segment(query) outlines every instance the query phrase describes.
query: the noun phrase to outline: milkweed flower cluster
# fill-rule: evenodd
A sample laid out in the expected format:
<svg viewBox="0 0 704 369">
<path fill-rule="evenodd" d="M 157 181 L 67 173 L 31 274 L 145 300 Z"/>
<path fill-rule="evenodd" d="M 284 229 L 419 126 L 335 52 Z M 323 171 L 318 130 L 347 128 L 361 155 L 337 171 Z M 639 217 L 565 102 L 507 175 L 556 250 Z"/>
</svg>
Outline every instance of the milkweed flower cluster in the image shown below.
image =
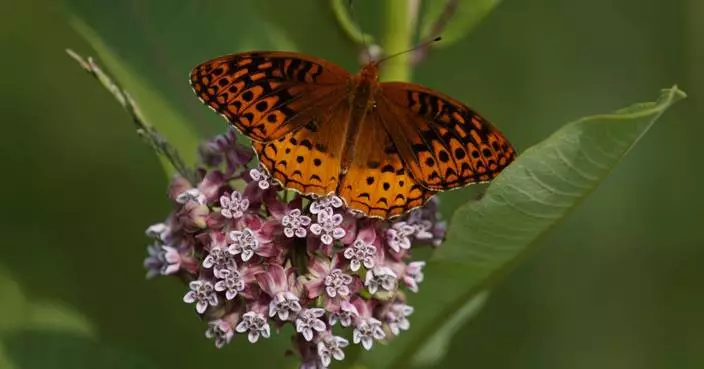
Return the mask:
<svg viewBox="0 0 704 369">
<path fill-rule="evenodd" d="M 335 196 L 309 199 L 283 191 L 264 169 L 252 166 L 253 152 L 237 143 L 235 132 L 231 130 L 200 146 L 201 163 L 195 184 L 177 175 L 170 184 L 169 193 L 174 209 L 164 222 L 150 226 L 145 233 L 153 239 L 145 262 L 148 277 L 172 275 L 187 282 L 182 301 L 192 305 L 195 312 L 208 322 L 205 334 L 219 349 L 239 335 L 252 343 L 268 338 L 288 323 L 295 329 L 292 351 L 301 359 L 301 368 L 326 368 L 335 360 L 343 360 L 346 346 L 358 344 L 368 351 L 379 341 L 387 341 L 409 328 L 409 317 L 413 312 L 406 299 L 406 291 L 417 292 L 423 277 L 424 262 L 411 260 L 411 245 L 423 243 L 438 247 L 444 236 L 445 223 L 438 218 L 436 199 L 403 217 L 391 222 L 357 216 L 345 209 L 343 201 Z M 335 325 L 345 328 L 334 332 L 345 332 L 344 337 L 332 332 Z"/>
</svg>

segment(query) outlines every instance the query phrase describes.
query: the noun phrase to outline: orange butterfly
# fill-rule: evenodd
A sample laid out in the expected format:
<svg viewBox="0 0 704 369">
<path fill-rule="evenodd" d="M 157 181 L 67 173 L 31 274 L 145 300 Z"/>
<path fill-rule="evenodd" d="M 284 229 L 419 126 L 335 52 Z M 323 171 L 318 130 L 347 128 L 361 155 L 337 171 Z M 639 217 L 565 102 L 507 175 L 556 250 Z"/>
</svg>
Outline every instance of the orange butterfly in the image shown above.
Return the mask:
<svg viewBox="0 0 704 369">
<path fill-rule="evenodd" d="M 457 100 L 421 85 L 401 82 L 378 82 L 379 63 L 371 62 L 363 66 L 357 76 L 323 59 L 294 52 L 261 51 L 233 54 L 219 57 L 196 66 L 190 74 L 191 86 L 202 102 L 221 115 L 251 140 L 260 162 L 278 182 L 286 188 L 308 195 L 324 196 L 334 194 L 343 199 L 348 207 L 371 217 L 386 219 L 401 215 L 424 204 L 436 192 L 491 180 L 515 158 L 514 150 L 503 134 L 478 114 Z"/>
</svg>

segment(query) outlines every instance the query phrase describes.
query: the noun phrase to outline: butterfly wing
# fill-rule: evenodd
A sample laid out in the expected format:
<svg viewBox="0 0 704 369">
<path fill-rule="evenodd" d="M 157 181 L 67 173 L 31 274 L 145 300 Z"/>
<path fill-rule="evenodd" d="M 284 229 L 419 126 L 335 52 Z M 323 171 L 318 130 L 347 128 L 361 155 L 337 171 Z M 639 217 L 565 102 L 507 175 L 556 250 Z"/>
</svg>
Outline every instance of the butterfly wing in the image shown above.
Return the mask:
<svg viewBox="0 0 704 369">
<path fill-rule="evenodd" d="M 371 217 L 386 219 L 401 215 L 424 204 L 431 198 L 435 191 L 429 190 L 420 185 L 407 171 L 390 135 L 385 129 L 381 119 L 381 115 L 372 109 L 362 120 L 359 127 L 360 136 L 354 149 L 354 153 L 347 172 L 342 176 L 337 191 L 338 195 L 344 199 L 348 207 L 361 212 Z"/>
<path fill-rule="evenodd" d="M 293 52 L 278 52 L 263 51 L 234 54 L 219 57 L 196 66 L 191 72 L 190 77 L 191 86 L 202 102 L 224 117 L 242 133 L 254 141 L 263 142 L 274 141 L 310 122 L 323 109 L 332 105 L 345 96 L 346 88 L 351 76 L 346 70 L 322 59 Z"/>
<path fill-rule="evenodd" d="M 307 195 L 313 194 L 323 196 L 334 194 L 338 183 L 341 166 L 341 154 L 343 150 L 345 126 L 349 120 L 350 112 L 350 105 L 347 99 L 344 97 L 325 109 L 318 110 L 316 115 L 306 124 L 292 133 L 270 142 L 253 142 L 253 147 L 259 158 L 260 163 L 267 168 L 272 176 L 284 186 Z"/>
<path fill-rule="evenodd" d="M 406 168 L 415 180 L 427 189 L 439 191 L 491 180 L 513 161 L 516 155 L 514 149 L 502 133 L 481 116 L 460 102 L 446 95 L 416 84 L 393 82 L 381 83 L 381 93 L 377 99 L 377 112 L 380 117 L 380 122 L 388 133 Z"/>
</svg>

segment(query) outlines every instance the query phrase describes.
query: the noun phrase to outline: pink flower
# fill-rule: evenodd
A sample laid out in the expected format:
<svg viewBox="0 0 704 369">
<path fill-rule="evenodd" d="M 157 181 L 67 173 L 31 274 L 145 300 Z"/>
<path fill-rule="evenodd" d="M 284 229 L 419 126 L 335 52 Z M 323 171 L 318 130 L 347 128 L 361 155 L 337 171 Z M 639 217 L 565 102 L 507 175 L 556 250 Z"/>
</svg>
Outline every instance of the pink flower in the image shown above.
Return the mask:
<svg viewBox="0 0 704 369">
<path fill-rule="evenodd" d="M 424 274 L 423 276 L 422 269 L 427 264 L 423 261 L 416 261 L 408 264 L 405 268 L 402 279 L 405 285 L 408 286 L 409 290 L 413 292 L 418 292 L 418 286 L 423 280 Z"/>
<path fill-rule="evenodd" d="M 391 292 L 395 290 L 397 283 L 397 276 L 389 267 L 383 266 L 377 266 L 367 272 L 365 278 L 365 284 L 370 294 L 375 294 L 380 288 L 384 291 Z"/>
<path fill-rule="evenodd" d="M 293 238 L 294 236 L 300 238 L 305 238 L 307 234 L 307 226 L 309 226 L 311 222 L 311 218 L 307 216 L 302 214 L 300 209 L 293 209 L 288 212 L 282 217 L 281 223 L 284 227 L 284 235 L 289 238 Z"/>
<path fill-rule="evenodd" d="M 343 220 L 341 224 L 340 223 L 340 228 L 344 229 L 345 234 L 340 240 L 343 245 L 348 245 L 352 243 L 356 239 L 358 226 L 358 219 L 350 213 L 348 212 L 343 215 Z"/>
<path fill-rule="evenodd" d="M 277 315 L 280 320 L 284 321 L 288 320 L 289 315 L 294 315 L 301 311 L 300 298 L 291 291 L 295 289 L 295 277 L 292 270 L 285 270 L 282 266 L 273 264 L 268 266 L 264 272 L 257 275 L 256 278 L 259 285 L 262 290 L 272 298 L 269 304 L 269 316 L 273 317 Z"/>
<path fill-rule="evenodd" d="M 402 330 L 408 330 L 410 327 L 410 323 L 407 318 L 409 316 L 413 313 L 414 309 L 410 306 L 400 302 L 396 302 L 391 304 L 387 311 L 386 316 L 386 323 L 388 324 L 389 328 L 394 335 L 399 335 Z"/>
<path fill-rule="evenodd" d="M 324 332 L 327 328 L 324 322 L 321 318 L 325 315 L 325 310 L 321 308 L 311 308 L 301 312 L 295 321 L 296 331 L 302 335 L 306 341 L 312 341 L 315 332 Z"/>
<path fill-rule="evenodd" d="M 254 168 L 249 171 L 249 175 L 254 182 L 256 182 L 261 190 L 265 190 L 269 189 L 272 185 L 272 181 L 271 177 L 266 170 L 261 165 L 257 168 Z"/>
<path fill-rule="evenodd" d="M 328 367 L 331 363 L 332 358 L 339 361 L 344 360 L 345 356 L 342 349 L 350 343 L 344 338 L 327 333 L 321 337 L 317 345 L 317 352 L 324 367 Z"/>
<path fill-rule="evenodd" d="M 199 152 L 201 160 L 204 164 L 210 167 L 217 167 L 225 159 L 227 166 L 227 173 L 230 175 L 240 169 L 252 159 L 253 153 L 250 149 L 243 146 L 238 143 L 236 137 L 236 131 L 231 128 L 224 134 L 218 135 L 213 139 L 202 144 L 199 148 Z"/>
<path fill-rule="evenodd" d="M 169 243 L 171 235 L 171 228 L 167 224 L 163 223 L 156 223 L 147 228 L 145 232 L 148 237 L 154 238 L 161 242 L 165 243 Z"/>
<path fill-rule="evenodd" d="M 232 328 L 227 320 L 220 319 L 208 322 L 208 328 L 205 334 L 206 338 L 213 339 L 217 348 L 221 348 L 228 343 L 229 343 L 234 336 L 234 332 Z"/>
<path fill-rule="evenodd" d="M 193 188 L 193 185 L 185 178 L 179 175 L 175 175 L 172 179 L 169 185 L 168 193 L 170 198 L 173 202 L 182 204 L 185 203 L 185 195 L 182 195 L 189 190 L 198 190 Z M 197 199 L 198 192 L 195 193 Z M 178 196 L 182 196 L 180 200 Z M 193 196 L 192 194 L 188 196 Z M 203 196 L 203 201 L 205 200 Z"/>
<path fill-rule="evenodd" d="M 329 321 L 331 326 L 336 324 L 339 321 L 342 327 L 348 327 L 355 323 L 359 317 L 359 313 L 355 305 L 348 301 L 342 301 L 340 305 L 339 310 L 332 313 Z M 353 299 L 358 299 L 358 297 L 354 297 Z"/>
<path fill-rule="evenodd" d="M 242 194 L 237 191 L 232 191 L 229 195 L 227 194 L 220 197 L 220 203 L 221 207 L 220 214 L 224 217 L 230 219 L 237 219 L 242 217 L 249 208 L 249 199 L 245 198 Z"/>
<path fill-rule="evenodd" d="M 196 188 L 191 188 L 182 192 L 176 197 L 176 202 L 180 204 L 185 204 L 189 202 L 194 202 L 198 204 L 202 205 L 206 204 L 206 197 L 201 191 Z"/>
<path fill-rule="evenodd" d="M 217 201 L 224 189 L 226 179 L 222 172 L 218 170 L 211 171 L 207 171 L 200 182 L 197 186 L 197 189 L 206 204 L 211 204 Z"/>
<path fill-rule="evenodd" d="M 356 344 L 360 344 L 367 350 L 371 349 L 375 340 L 382 340 L 386 336 L 382 328 L 382 323 L 378 319 L 372 318 L 366 318 L 368 319 L 361 320 L 353 330 L 353 342 Z"/>
<path fill-rule="evenodd" d="M 214 284 L 214 289 L 219 292 L 225 292 L 226 300 L 233 300 L 240 292 L 244 291 L 246 287 L 246 283 L 244 278 L 242 274 L 239 270 L 235 268 L 230 269 L 222 270 L 218 276 L 220 280 Z"/>
<path fill-rule="evenodd" d="M 147 278 L 152 278 L 157 275 L 167 275 L 176 273 L 181 267 L 182 258 L 179 252 L 175 248 L 157 243 L 152 245 L 148 249 L 149 257 L 145 259 L 144 266 L 148 269 Z"/>
<path fill-rule="evenodd" d="M 312 202 L 309 209 L 310 213 L 317 215 L 322 212 L 327 212 L 328 210 L 332 210 L 343 207 L 344 203 L 340 198 L 334 195 L 322 197 Z"/>
<path fill-rule="evenodd" d="M 249 311 L 242 316 L 242 320 L 238 324 L 235 329 L 239 333 L 248 333 L 248 339 L 252 344 L 258 341 L 259 337 L 270 338 L 270 326 L 265 316 L 261 312 Z"/>
<path fill-rule="evenodd" d="M 276 192 L 270 191 L 264 191 L 262 195 L 263 197 L 263 202 L 266 208 L 271 215 L 275 220 L 281 221 L 286 214 L 292 210 L 296 209 L 300 210 L 302 206 L 302 201 L 303 199 L 300 195 L 296 195 L 290 202 L 286 202 L 281 199 Z"/>
<path fill-rule="evenodd" d="M 319 236 L 322 242 L 327 245 L 331 245 L 334 240 L 343 238 L 346 233 L 344 229 L 340 227 L 344 217 L 340 214 L 334 214 L 332 208 L 328 207 L 317 213 L 317 222 L 310 225 L 310 230 L 314 235 Z"/>
<path fill-rule="evenodd" d="M 211 247 L 207 256 L 203 260 L 202 266 L 207 269 L 212 269 L 215 277 L 220 278 L 222 273 L 226 270 L 237 270 L 237 264 L 233 255 L 228 252 L 228 248 L 223 245 L 216 245 Z"/>
<path fill-rule="evenodd" d="M 446 231 L 447 222 L 442 220 L 438 209 L 439 199 L 434 197 L 423 207 L 415 210 L 410 213 L 407 218 L 407 224 L 414 227 L 414 232 L 413 237 L 417 240 L 424 243 L 430 243 L 433 247 L 438 247 L 444 239 Z"/>
<path fill-rule="evenodd" d="M 228 247 L 228 252 L 233 255 L 240 255 L 241 260 L 245 262 L 252 258 L 252 257 L 259 248 L 259 241 L 250 228 L 246 228 L 241 231 L 233 231 L 229 232 L 228 236 L 230 243 Z"/>
<path fill-rule="evenodd" d="M 169 193 L 173 209 L 164 222 L 150 226 L 146 233 L 155 243 L 148 248 L 149 255 L 145 261 L 149 276 L 173 274 L 190 283 L 182 301 L 195 305 L 195 311 L 208 321 L 206 337 L 214 340 L 217 348 L 223 347 L 237 335 L 245 335 L 253 343 L 272 334 L 290 324 L 295 330 L 293 342 L 303 369 L 326 368 L 335 360 L 343 360 L 347 339 L 332 334 L 332 327 L 339 322 L 337 329 L 352 330 L 352 341 L 369 351 L 377 341 L 396 336 L 411 326 L 408 317 L 414 309 L 406 304 L 405 289 L 415 292 L 423 278 L 424 261 L 411 261 L 411 246 L 415 241 L 438 245 L 444 236 L 445 223 L 440 220 L 435 201 L 394 221 L 382 221 L 352 214 L 339 197 L 329 196 L 313 199 L 309 206 L 304 206 L 304 197 L 298 194 L 289 202 L 281 187 L 262 166 L 249 170 L 253 153 L 236 144 L 235 131 L 231 130 L 200 147 L 202 162 L 195 173 L 196 184 L 180 176 L 171 181 Z"/>
<path fill-rule="evenodd" d="M 383 330 L 381 321 L 373 317 L 371 313 L 372 309 L 370 305 L 373 302 L 368 302 L 358 299 L 353 302 L 359 313 L 359 317 L 355 323 L 355 327 L 353 331 L 353 342 L 356 344 L 361 344 L 365 350 L 370 350 L 375 340 L 382 340 L 386 336 Z"/>
<path fill-rule="evenodd" d="M 415 228 L 402 221 L 398 222 L 394 223 L 391 229 L 388 229 L 386 234 L 388 246 L 397 253 L 401 252 L 401 250 L 408 250 L 411 245 L 410 235 L 411 237 L 415 232 Z"/>
<path fill-rule="evenodd" d="M 345 249 L 343 254 L 345 258 L 350 260 L 350 269 L 355 272 L 363 265 L 366 269 L 370 269 L 374 267 L 377 256 L 377 248 L 380 243 L 377 239 L 375 229 L 372 227 L 366 227 L 361 230 L 352 244 Z"/>
<path fill-rule="evenodd" d="M 332 259 L 322 258 L 314 258 L 309 265 L 309 274 L 303 283 L 308 292 L 308 298 L 313 299 L 323 295 L 328 299 L 346 299 L 358 289 L 359 282 L 357 278 L 346 273 L 340 268 L 336 256 Z"/>
<path fill-rule="evenodd" d="M 187 303 L 196 303 L 196 309 L 199 314 L 204 313 L 208 306 L 216 306 L 218 302 L 217 294 L 215 293 L 213 284 L 209 281 L 205 280 L 196 280 L 189 283 L 190 291 L 183 297 L 183 301 Z"/>
</svg>

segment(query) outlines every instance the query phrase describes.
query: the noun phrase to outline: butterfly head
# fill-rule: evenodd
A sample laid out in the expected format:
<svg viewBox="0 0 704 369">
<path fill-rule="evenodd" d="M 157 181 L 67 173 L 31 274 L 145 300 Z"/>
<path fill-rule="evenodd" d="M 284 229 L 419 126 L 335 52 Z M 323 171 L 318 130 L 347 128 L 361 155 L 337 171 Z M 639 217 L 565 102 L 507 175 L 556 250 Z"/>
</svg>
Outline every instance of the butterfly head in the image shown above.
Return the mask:
<svg viewBox="0 0 704 369">
<path fill-rule="evenodd" d="M 379 62 L 373 61 L 364 65 L 360 70 L 359 75 L 363 81 L 368 82 L 366 83 L 372 84 L 378 82 L 379 78 Z"/>
</svg>

